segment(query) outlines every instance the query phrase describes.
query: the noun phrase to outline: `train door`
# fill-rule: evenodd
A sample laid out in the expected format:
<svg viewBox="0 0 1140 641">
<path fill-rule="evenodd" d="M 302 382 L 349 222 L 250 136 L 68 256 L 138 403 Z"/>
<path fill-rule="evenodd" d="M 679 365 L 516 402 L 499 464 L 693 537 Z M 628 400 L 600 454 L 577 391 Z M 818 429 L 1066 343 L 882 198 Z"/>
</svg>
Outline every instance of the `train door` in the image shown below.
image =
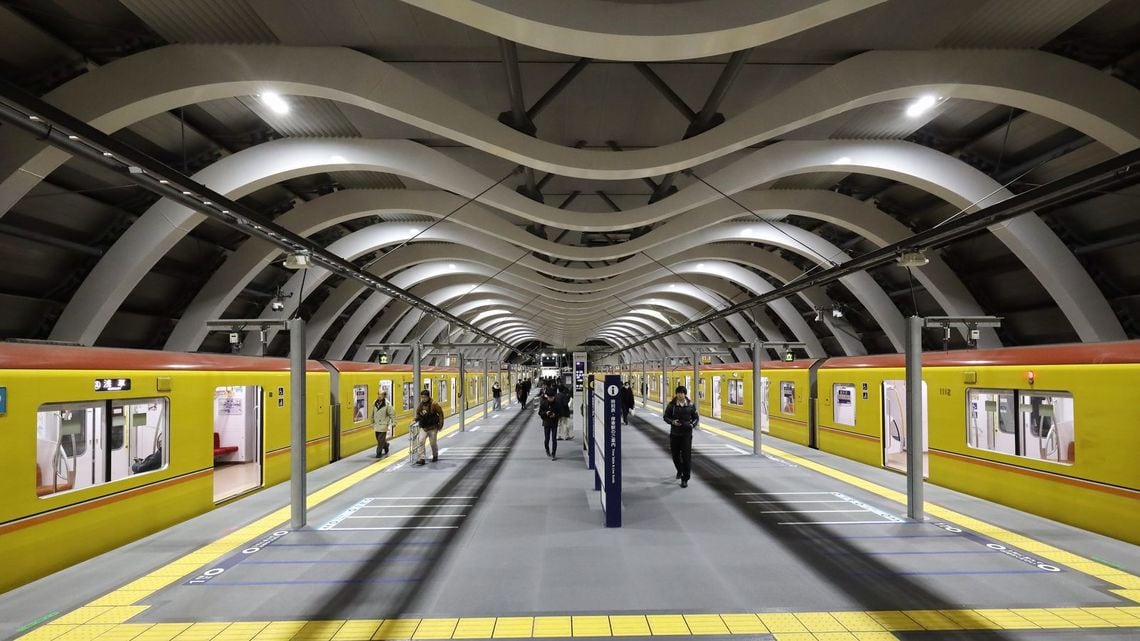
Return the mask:
<svg viewBox="0 0 1140 641">
<path fill-rule="evenodd" d="M 691 375 L 686 375 L 684 378 L 684 384 L 688 392 L 690 397 L 695 403 L 699 403 L 697 390 L 694 389 Z"/>
<path fill-rule="evenodd" d="M 761 387 L 761 430 L 766 433 L 770 431 L 769 408 L 769 391 L 770 385 L 768 377 L 761 377 L 760 385 Z"/>
<path fill-rule="evenodd" d="M 262 486 L 263 482 L 263 389 L 259 386 L 223 386 L 215 389 L 213 417 L 214 501 L 220 502 Z"/>
<path fill-rule="evenodd" d="M 721 385 L 722 377 L 718 376 L 713 376 L 712 379 L 711 399 L 712 405 L 711 413 L 713 418 L 720 419 L 722 415 L 721 400 Z"/>
<path fill-rule="evenodd" d="M 907 472 L 906 411 L 906 383 L 902 380 L 885 380 L 883 384 L 883 425 L 882 432 L 883 454 L 883 463 L 886 468 Z M 923 380 L 921 393 L 922 401 L 921 415 L 923 436 L 923 475 L 928 477 L 928 453 L 927 386 Z"/>
</svg>

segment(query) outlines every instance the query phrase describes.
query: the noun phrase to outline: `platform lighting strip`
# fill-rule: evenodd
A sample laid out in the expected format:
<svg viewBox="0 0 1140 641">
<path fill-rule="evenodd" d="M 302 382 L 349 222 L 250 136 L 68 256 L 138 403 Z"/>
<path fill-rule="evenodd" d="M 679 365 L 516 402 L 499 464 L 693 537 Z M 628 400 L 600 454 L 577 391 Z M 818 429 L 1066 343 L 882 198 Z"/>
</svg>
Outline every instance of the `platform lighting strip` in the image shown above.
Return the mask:
<svg viewBox="0 0 1140 641">
<path fill-rule="evenodd" d="M 681 325 L 657 333 L 619 349 L 611 350 L 604 356 L 611 356 L 690 329 L 726 318 L 754 307 L 787 297 L 805 289 L 831 283 L 843 277 L 892 263 L 902 252 L 935 249 L 981 231 L 990 226 L 1032 211 L 1058 205 L 1091 191 L 1105 189 L 1118 181 L 1135 180 L 1140 169 L 1140 149 L 1135 149 L 1088 168 L 949 221 L 899 242 L 888 245 L 839 265 L 810 275 L 804 275 L 767 293 L 699 317 Z"/>
<path fill-rule="evenodd" d="M 0 81 L 0 120 L 35 135 L 37 139 L 118 173 L 151 192 L 215 219 L 249 236 L 255 236 L 269 242 L 287 253 L 308 252 L 315 263 L 335 274 L 356 281 L 434 316 L 460 326 L 507 349 L 519 353 L 512 345 L 387 281 L 361 269 L 351 262 L 267 219 L 250 209 L 198 183 L 138 150 L 116 141 L 108 135 L 4 81 Z"/>
</svg>

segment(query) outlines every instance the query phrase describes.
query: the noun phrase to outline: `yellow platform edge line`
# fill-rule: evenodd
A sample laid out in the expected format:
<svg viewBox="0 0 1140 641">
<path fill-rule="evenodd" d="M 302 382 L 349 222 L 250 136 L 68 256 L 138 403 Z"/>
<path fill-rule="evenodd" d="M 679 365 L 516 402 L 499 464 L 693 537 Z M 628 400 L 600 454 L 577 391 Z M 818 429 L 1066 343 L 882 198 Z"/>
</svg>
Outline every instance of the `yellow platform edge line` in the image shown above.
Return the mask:
<svg viewBox="0 0 1140 641">
<path fill-rule="evenodd" d="M 101 613 L 111 606 L 134 606 L 154 593 L 201 569 L 249 541 L 281 527 L 290 517 L 290 507 L 286 506 L 275 510 L 248 525 L 210 542 L 179 558 L 100 596 L 93 600 L 41 625 L 58 624 L 71 621 L 96 607 Z M 371 464 L 308 494 L 305 503 L 310 510 L 411 455 L 409 446 L 384 459 Z M 482 409 L 466 415 L 464 425 L 486 417 L 488 410 Z M 460 431 L 460 423 L 441 430 L 440 438 Z M 20 638 L 29 638 L 34 629 Z M 131 617 L 141 611 L 131 612 Z M 128 622 L 129 618 L 117 623 Z"/>
<path fill-rule="evenodd" d="M 222 641 L 227 638 L 308 641 L 336 639 L 365 641 L 369 639 L 469 639 L 566 637 L 675 636 L 696 637 L 708 634 L 719 636 L 741 636 L 763 634 L 762 625 L 778 638 L 783 635 L 814 635 L 825 638 L 890 639 L 893 632 L 960 631 L 986 629 L 1056 629 L 1113 628 L 1140 631 L 1140 608 L 1098 606 L 1022 609 L 861 611 L 693 614 L 550 615 L 506 617 L 366 620 L 222 622 L 138 624 L 120 623 L 47 624 L 19 638 L 23 639 L 132 639 L 152 641 Z M 918 625 L 899 628 L 875 629 L 866 623 L 890 619 L 913 622 Z M 756 622 L 737 631 L 716 622 L 732 620 Z M 836 625 L 847 621 L 852 626 Z"/>
</svg>

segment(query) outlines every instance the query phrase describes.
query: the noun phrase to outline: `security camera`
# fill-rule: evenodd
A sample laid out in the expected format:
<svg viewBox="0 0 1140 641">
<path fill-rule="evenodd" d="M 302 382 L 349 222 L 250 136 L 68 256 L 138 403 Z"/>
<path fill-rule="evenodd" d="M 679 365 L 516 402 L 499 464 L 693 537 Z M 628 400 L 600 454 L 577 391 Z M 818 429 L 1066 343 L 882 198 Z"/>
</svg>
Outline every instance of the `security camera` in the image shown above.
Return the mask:
<svg viewBox="0 0 1140 641">
<path fill-rule="evenodd" d="M 283 301 L 279 299 L 274 299 L 271 303 L 271 310 L 275 312 L 280 312 L 284 310 L 285 306 Z"/>
</svg>

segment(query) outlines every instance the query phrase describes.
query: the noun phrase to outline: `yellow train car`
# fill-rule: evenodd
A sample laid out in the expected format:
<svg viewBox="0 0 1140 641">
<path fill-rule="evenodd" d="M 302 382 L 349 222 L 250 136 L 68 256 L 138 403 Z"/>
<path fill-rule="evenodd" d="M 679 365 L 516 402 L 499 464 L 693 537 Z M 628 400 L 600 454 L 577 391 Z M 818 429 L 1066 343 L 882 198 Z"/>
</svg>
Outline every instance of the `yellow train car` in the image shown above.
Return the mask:
<svg viewBox="0 0 1140 641">
<path fill-rule="evenodd" d="M 929 482 L 1140 545 L 1140 470 L 1133 453 L 1140 450 L 1140 426 L 1128 401 L 1140 376 L 1140 340 L 1120 343 L 996 349 L 924 354 L 923 366 L 925 455 L 924 472 Z M 871 465 L 902 472 L 906 470 L 906 399 L 905 366 L 902 354 L 762 363 L 763 406 L 762 430 L 778 437 Z M 752 428 L 751 363 L 702 365 L 697 389 L 701 414 L 748 429 Z M 685 383 L 684 371 L 677 369 L 662 377 L 660 369 L 649 373 L 650 400 L 670 397 L 673 386 Z"/>
<path fill-rule="evenodd" d="M 290 472 L 289 360 L 240 356 L 0 343 L 0 494 L 0 558 L 10 559 L 0 577 L 0 593 L 288 479 Z M 418 398 L 410 366 L 311 361 L 307 364 L 306 445 L 308 470 L 375 446 L 371 417 L 376 394 L 384 388 L 397 409 L 396 436 L 406 434 Z M 423 384 L 451 416 L 463 402 L 473 411 L 488 399 L 482 372 L 468 372 L 462 384 L 454 367 L 424 367 Z M 488 376 L 510 381 L 508 372 Z"/>
<path fill-rule="evenodd" d="M 1140 470 L 1133 455 L 1140 447 L 1140 426 L 1128 401 L 1140 376 L 1140 341 L 1109 344 L 1050 346 L 926 354 L 923 361 L 924 473 L 930 482 L 1052 519 L 1135 543 L 1140 543 Z M 903 357 L 897 355 L 830 359 L 819 371 L 821 448 L 873 465 L 906 471 L 906 392 Z M 843 435 L 829 441 L 821 439 L 826 432 Z"/>
<path fill-rule="evenodd" d="M 0 459 L 0 554 L 7 562 L 0 579 L 0 593 L 211 509 L 217 504 L 289 478 L 288 360 L 130 350 L 2 344 L 0 348 Z M 326 463 L 329 457 L 329 377 L 317 363 L 308 368 L 307 446 L 310 469 Z"/>
</svg>

